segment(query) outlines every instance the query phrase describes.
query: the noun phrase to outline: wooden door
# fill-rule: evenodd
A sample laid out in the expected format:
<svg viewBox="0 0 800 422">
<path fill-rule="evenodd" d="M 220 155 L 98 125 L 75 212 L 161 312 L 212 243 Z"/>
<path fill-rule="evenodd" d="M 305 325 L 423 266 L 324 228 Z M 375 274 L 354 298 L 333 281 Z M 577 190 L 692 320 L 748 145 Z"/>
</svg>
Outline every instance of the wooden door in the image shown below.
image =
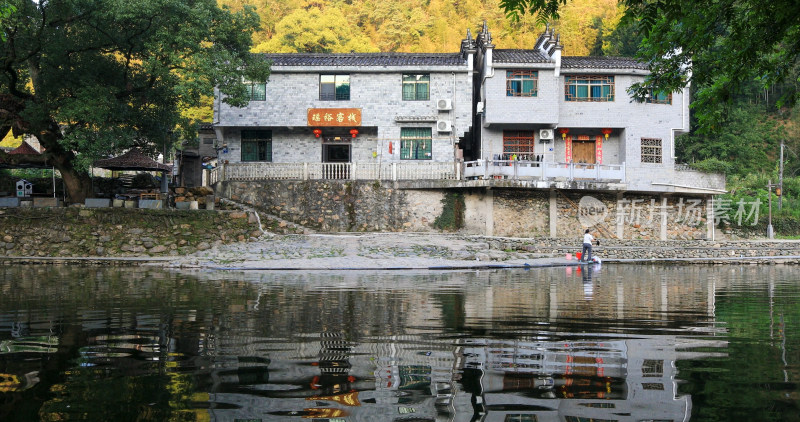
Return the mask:
<svg viewBox="0 0 800 422">
<path fill-rule="evenodd" d="M 596 163 L 596 146 L 595 141 L 573 141 L 573 146 L 572 157 L 574 163 L 587 163 L 592 164 Z M 593 166 L 589 167 L 584 168 L 593 168 Z"/>
</svg>

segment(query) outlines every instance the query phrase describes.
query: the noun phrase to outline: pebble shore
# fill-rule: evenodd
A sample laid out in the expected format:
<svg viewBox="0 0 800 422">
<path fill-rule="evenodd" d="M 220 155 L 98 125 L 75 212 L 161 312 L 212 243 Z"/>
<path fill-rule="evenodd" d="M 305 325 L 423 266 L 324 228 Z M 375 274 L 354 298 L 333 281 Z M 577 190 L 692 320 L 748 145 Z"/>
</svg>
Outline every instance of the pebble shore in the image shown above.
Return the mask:
<svg viewBox="0 0 800 422">
<path fill-rule="evenodd" d="M 364 234 L 326 234 L 266 236 L 254 241 L 223 245 L 176 260 L 170 266 L 213 268 L 221 269 L 310 270 L 421 269 L 478 268 L 501 268 L 535 266 L 552 266 L 575 265 L 578 261 L 566 259 L 566 256 L 546 255 L 522 251 L 507 251 L 490 248 L 485 238 L 444 234 L 368 233 Z"/>
</svg>

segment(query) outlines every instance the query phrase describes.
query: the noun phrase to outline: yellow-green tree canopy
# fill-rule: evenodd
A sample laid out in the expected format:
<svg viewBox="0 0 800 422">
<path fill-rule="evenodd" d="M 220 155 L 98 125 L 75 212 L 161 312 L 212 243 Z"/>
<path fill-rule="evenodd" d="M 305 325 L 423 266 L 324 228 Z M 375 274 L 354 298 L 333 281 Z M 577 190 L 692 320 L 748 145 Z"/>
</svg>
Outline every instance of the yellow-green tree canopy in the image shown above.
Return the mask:
<svg viewBox="0 0 800 422">
<path fill-rule="evenodd" d="M 298 52 L 315 53 L 354 52 L 378 52 L 378 49 L 357 25 L 352 24 L 339 9 L 332 7 L 323 8 L 317 7 L 310 7 L 306 9 L 298 9 L 292 12 L 277 23 L 273 37 L 268 41 L 256 46 L 255 52 L 285 53 Z"/>
</svg>

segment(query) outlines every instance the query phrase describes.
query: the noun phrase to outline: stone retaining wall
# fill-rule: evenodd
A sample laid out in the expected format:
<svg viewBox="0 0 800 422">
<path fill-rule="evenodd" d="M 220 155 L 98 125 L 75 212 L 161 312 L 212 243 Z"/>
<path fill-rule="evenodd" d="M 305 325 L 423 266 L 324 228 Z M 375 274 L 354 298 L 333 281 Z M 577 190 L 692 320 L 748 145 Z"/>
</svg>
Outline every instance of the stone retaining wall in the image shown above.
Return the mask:
<svg viewBox="0 0 800 422">
<path fill-rule="evenodd" d="M 261 234 L 248 213 L 237 211 L 202 211 L 146 210 L 117 208 L 101 209 L 62 208 L 40 209 L 18 209 L 0 209 L 0 256 L 63 257 L 74 257 L 179 256 L 210 248 L 219 244 L 243 241 Z"/>
<path fill-rule="evenodd" d="M 268 213 L 304 226 L 323 232 L 378 231 L 432 231 L 432 224 L 442 209 L 443 191 L 419 190 L 400 190 L 376 181 L 225 181 L 217 185 L 217 193 L 234 201 L 245 203 Z"/>
<path fill-rule="evenodd" d="M 465 208 L 461 233 L 492 236 L 529 237 L 579 237 L 587 227 L 593 227 L 602 236 L 629 239 L 674 239 L 697 240 L 709 237 L 706 199 L 701 198 L 571 191 L 552 191 L 508 187 L 478 188 L 443 187 L 401 188 L 394 182 L 335 180 L 291 181 L 287 180 L 258 180 L 254 181 L 226 181 L 216 184 L 216 194 L 244 203 L 294 223 L 324 232 L 359 232 L 380 231 L 435 232 L 434 223 L 443 213 L 443 201 L 448 194 L 458 193 L 463 197 Z"/>
</svg>

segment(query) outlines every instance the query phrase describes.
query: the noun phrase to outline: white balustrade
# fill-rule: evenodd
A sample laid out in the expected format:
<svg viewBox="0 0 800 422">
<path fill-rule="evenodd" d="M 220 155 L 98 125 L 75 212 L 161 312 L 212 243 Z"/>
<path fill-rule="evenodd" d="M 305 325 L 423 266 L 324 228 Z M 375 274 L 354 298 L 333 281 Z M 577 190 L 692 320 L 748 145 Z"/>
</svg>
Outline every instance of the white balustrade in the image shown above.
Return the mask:
<svg viewBox="0 0 800 422">
<path fill-rule="evenodd" d="M 523 180 L 539 180 L 560 178 L 570 180 L 578 179 L 601 180 L 625 180 L 625 164 L 558 163 L 554 162 L 531 161 L 493 160 L 478 160 L 464 163 L 464 177 L 468 179 L 500 179 Z"/>
<path fill-rule="evenodd" d="M 446 180 L 479 179 L 542 180 L 560 178 L 570 180 L 580 179 L 595 180 L 625 180 L 625 164 L 615 164 L 556 163 L 552 162 L 499 160 L 478 160 L 463 163 L 453 162 L 405 162 L 379 163 L 237 163 L 227 164 L 211 171 L 210 182 L 214 183 L 221 180 Z"/>
</svg>

